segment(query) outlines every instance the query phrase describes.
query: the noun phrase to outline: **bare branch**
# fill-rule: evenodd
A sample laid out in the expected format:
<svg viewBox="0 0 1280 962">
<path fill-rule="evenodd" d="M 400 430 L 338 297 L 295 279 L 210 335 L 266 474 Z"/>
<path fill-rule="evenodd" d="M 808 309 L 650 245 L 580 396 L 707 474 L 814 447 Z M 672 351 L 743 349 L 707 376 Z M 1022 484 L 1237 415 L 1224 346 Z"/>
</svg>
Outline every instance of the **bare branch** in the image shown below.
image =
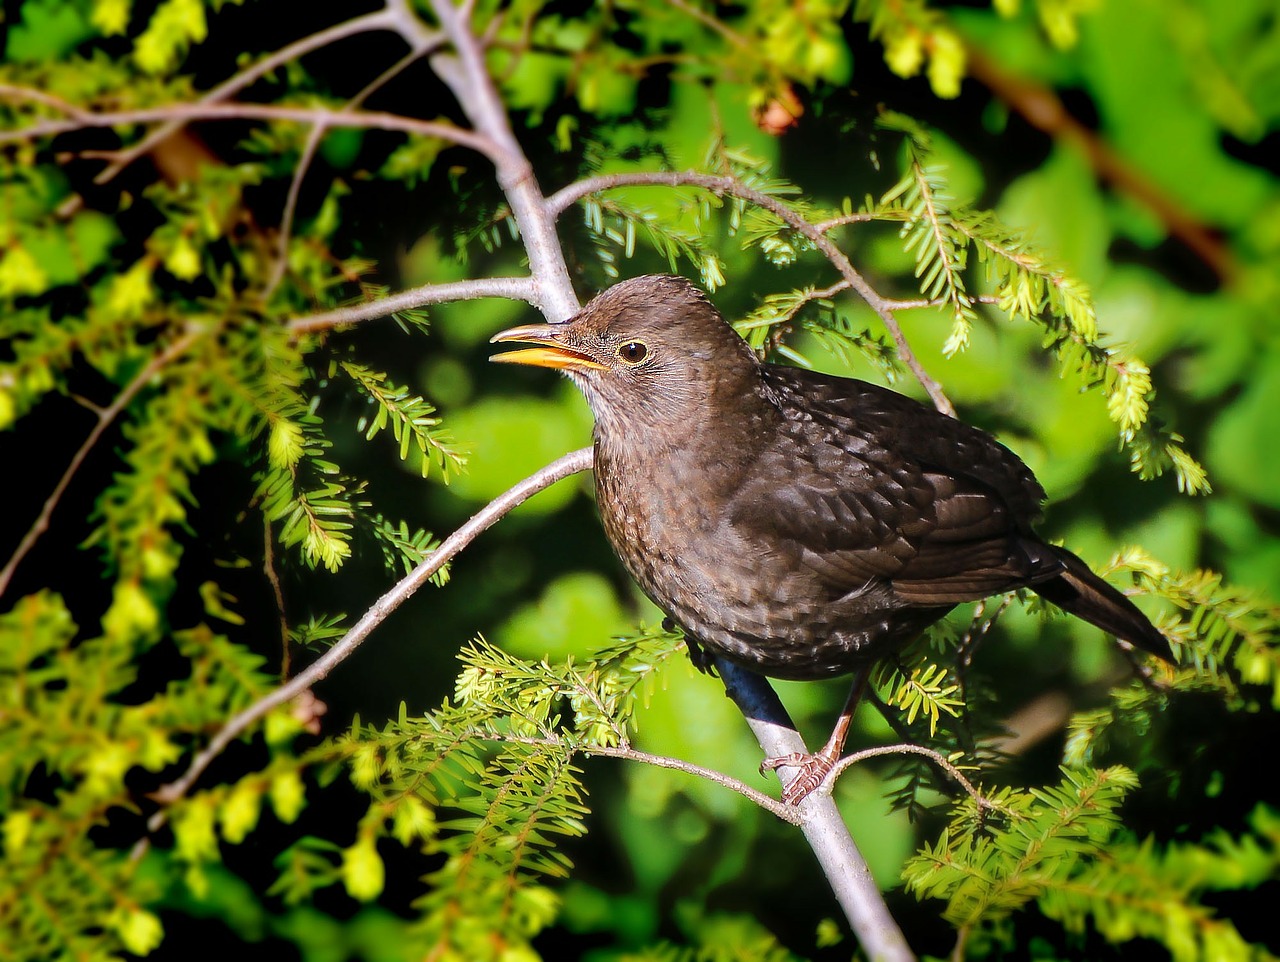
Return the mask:
<svg viewBox="0 0 1280 962">
<path fill-rule="evenodd" d="M 760 327 L 771 328 L 763 348 L 766 357 L 776 350 L 792 329 L 794 318 L 806 306 L 816 300 L 829 300 L 837 294 L 850 288 L 847 280 L 840 280 L 824 288 L 809 290 L 787 310 L 782 317 L 775 319 L 768 318 L 748 324 L 736 325 L 745 330 Z"/>
<path fill-rule="evenodd" d="M 530 270 L 538 285 L 540 309 L 550 321 L 566 320 L 579 309 L 555 227 L 555 218 L 547 206 L 531 165 L 514 136 L 502 101 L 487 70 L 481 45 L 470 29 L 466 10 L 457 9 L 450 0 L 431 0 L 438 19 L 457 55 L 437 54 L 431 58 L 433 68 L 449 86 L 473 125 L 496 149 L 488 154 L 496 168 L 498 183 L 506 195 L 529 258 Z"/>
<path fill-rule="evenodd" d="M 849 284 L 879 316 L 893 339 L 900 358 L 927 391 L 938 410 L 951 416 L 955 414 L 954 408 L 939 385 L 927 372 L 914 353 L 893 313 L 892 303 L 877 293 L 855 268 L 844 253 L 815 225 L 776 198 L 750 187 L 735 177 L 685 171 L 681 172 L 643 172 L 596 176 L 570 184 L 547 199 L 548 210 L 558 214 L 575 202 L 591 194 L 624 186 L 692 186 L 740 198 L 771 212 L 815 245 L 837 269 Z"/>
<path fill-rule="evenodd" d="M 534 745 L 559 746 L 587 756 L 598 756 L 633 761 L 682 772 L 705 779 L 739 794 L 782 820 L 794 825 L 801 825 L 804 820 L 797 807 L 785 804 L 737 779 L 718 771 L 676 758 L 649 753 L 626 746 L 568 745 L 558 739 L 542 737 L 526 737 L 481 731 L 477 735 L 488 740 Z"/>
<path fill-rule="evenodd" d="M 874 747 L 854 752 L 844 757 L 833 767 L 824 780 L 824 785 L 829 787 L 844 770 L 870 758 L 893 754 L 914 754 L 924 756 L 935 764 L 960 785 L 979 807 L 991 809 L 997 808 L 983 796 L 960 770 L 945 756 L 935 750 L 922 746 L 909 743 L 895 745 Z"/>
<path fill-rule="evenodd" d="M 825 234 L 835 228 L 849 224 L 871 222 L 880 219 L 879 215 L 868 212 L 859 212 L 839 216 L 815 223 L 814 228 Z"/>
<path fill-rule="evenodd" d="M 286 198 L 276 242 L 277 250 L 276 260 L 262 294 L 262 300 L 267 300 L 283 278 L 288 264 L 288 253 L 292 231 L 293 220 L 303 181 L 324 136 L 329 129 L 328 125 L 318 124 L 311 129 L 296 166 Z M 349 112 L 360 106 L 366 99 L 422 56 L 426 51 L 413 48 L 410 52 L 368 84 L 344 105 L 341 112 Z"/>
<path fill-rule="evenodd" d="M 501 151 L 493 159 L 529 258 L 531 273 L 538 283 L 539 306 L 549 321 L 564 320 L 579 309 L 555 229 L 556 215 L 576 199 L 591 192 L 592 187 L 573 197 L 563 190 L 551 198 L 543 197 L 529 164 L 513 135 L 502 103 L 487 72 L 480 46 L 462 17 L 449 0 L 431 0 L 439 21 L 459 55 L 456 59 L 439 54 L 431 59 L 438 74 L 450 85 L 476 129 L 496 141 Z M 799 805 L 803 830 L 863 948 L 870 957 L 895 962 L 915 959 L 830 797 L 812 795 Z M 724 661 L 716 662 L 728 692 L 742 710 L 767 756 L 785 755 L 805 748 L 767 680 Z M 848 271 L 870 290 L 838 251 Z M 740 185 L 729 177 L 727 191 Z"/>
<path fill-rule="evenodd" d="M 173 120 L 253 120 L 295 122 L 340 127 L 387 130 L 438 138 L 492 156 L 498 153 L 498 147 L 486 137 L 447 123 L 421 120 L 384 112 L 344 111 L 332 109 L 239 103 L 221 104 L 175 104 L 131 110 L 101 112 L 79 111 L 69 119 L 42 121 L 20 129 L 0 131 L 0 144 L 19 142 L 42 136 L 52 136 L 82 129 L 123 126 Z"/>
<path fill-rule="evenodd" d="M 894 311 L 934 307 L 950 306 L 951 302 L 949 298 L 890 299 L 886 299 L 885 303 Z M 998 304 L 1000 299 L 994 295 L 981 295 L 968 298 L 973 303 Z"/>
<path fill-rule="evenodd" d="M 236 94 L 275 69 L 308 53 L 343 39 L 366 32 L 392 30 L 401 34 L 417 54 L 423 53 L 423 38 L 415 35 L 405 24 L 403 13 L 398 4 L 388 3 L 386 8 L 333 26 L 289 44 L 213 88 L 200 98 L 198 103 L 210 103 L 224 100 Z M 138 143 L 123 151 L 94 179 L 98 183 L 106 183 L 132 162 L 185 124 L 185 120 L 175 119 L 166 122 L 151 132 Z"/>
<path fill-rule="evenodd" d="M 281 642 L 281 654 L 280 677 L 282 682 L 287 680 L 291 670 L 292 658 L 285 598 L 275 563 L 274 537 L 269 516 L 264 512 L 262 516 L 263 536 L 263 571 L 271 588 L 279 623 Z"/>
<path fill-rule="evenodd" d="M 531 496 L 560 480 L 591 467 L 592 449 L 584 448 L 565 455 L 518 483 L 488 504 L 446 539 L 409 574 L 378 599 L 332 648 L 287 683 L 283 684 L 228 720 L 202 751 L 195 756 L 182 776 L 157 790 L 153 797 L 163 805 L 169 805 L 184 796 L 207 767 L 234 739 L 271 710 L 290 701 L 327 677 L 334 668 L 352 654 L 373 630 L 449 561 L 471 543 L 477 536 Z M 164 823 L 168 812 L 162 808 L 148 821 L 148 830 L 153 833 Z"/>
<path fill-rule="evenodd" d="M 800 826 L 868 958 L 888 962 L 913 962 L 915 957 L 887 906 L 830 793 L 818 790 L 811 793 L 796 806 L 803 819 Z M 716 664 L 728 694 L 737 704 L 767 757 L 785 757 L 794 754 L 807 754 L 807 749 L 774 691 L 762 677 L 718 658 Z M 796 774 L 795 769 L 785 766 L 778 770 L 784 784 Z"/>
<path fill-rule="evenodd" d="M 714 32 L 719 34 L 733 45 L 743 50 L 751 50 L 751 43 L 743 35 L 729 27 L 717 18 L 682 0 L 667 0 L 669 5 L 681 11 Z"/>
<path fill-rule="evenodd" d="M 20 101 L 24 100 L 45 105 L 71 117 L 77 117 L 88 113 L 81 108 L 49 93 L 31 88 L 7 84 L 0 84 L 0 100 Z"/>
<path fill-rule="evenodd" d="M 425 285 L 365 303 L 333 309 L 297 318 L 288 322 L 289 328 L 297 334 L 307 333 L 384 317 L 394 313 L 440 303 L 489 297 L 499 297 L 524 301 L 534 306 L 541 306 L 538 286 L 531 277 L 493 277 Z"/>
</svg>

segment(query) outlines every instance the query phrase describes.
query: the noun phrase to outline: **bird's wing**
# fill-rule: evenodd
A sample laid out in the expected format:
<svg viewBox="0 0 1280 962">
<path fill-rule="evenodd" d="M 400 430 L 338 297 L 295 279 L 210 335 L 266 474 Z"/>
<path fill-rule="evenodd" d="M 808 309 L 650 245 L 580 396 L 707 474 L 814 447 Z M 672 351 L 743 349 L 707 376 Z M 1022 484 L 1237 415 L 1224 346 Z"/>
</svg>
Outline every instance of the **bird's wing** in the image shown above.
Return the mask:
<svg viewBox="0 0 1280 962">
<path fill-rule="evenodd" d="M 795 563 L 809 568 L 836 592 L 858 591 L 875 582 L 890 581 L 894 594 L 905 604 L 950 605 L 1041 581 L 1061 572 L 1061 562 L 1029 532 L 1043 493 L 1025 465 L 989 435 L 892 392 L 862 383 L 780 368 L 767 376 L 785 415 L 774 443 L 769 445 L 731 503 L 732 524 L 777 539 Z"/>
</svg>

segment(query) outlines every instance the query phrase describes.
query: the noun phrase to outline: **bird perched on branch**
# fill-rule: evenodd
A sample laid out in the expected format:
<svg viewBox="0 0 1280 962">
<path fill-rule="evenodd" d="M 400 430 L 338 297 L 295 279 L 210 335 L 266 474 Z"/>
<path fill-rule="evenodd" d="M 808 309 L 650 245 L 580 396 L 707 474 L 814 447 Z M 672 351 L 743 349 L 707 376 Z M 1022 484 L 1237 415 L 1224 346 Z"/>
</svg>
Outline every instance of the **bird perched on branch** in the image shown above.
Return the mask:
<svg viewBox="0 0 1280 962">
<path fill-rule="evenodd" d="M 710 653 L 770 677 L 814 679 L 855 672 L 855 685 L 829 743 L 815 755 L 766 760 L 764 767 L 797 766 L 801 773 L 785 788 L 784 801 L 797 802 L 816 787 L 837 760 L 872 663 L 914 639 L 956 605 L 1022 587 L 1154 656 L 1172 660 L 1168 642 L 1133 604 L 1068 550 L 1048 544 L 1031 528 L 1046 495 L 1024 463 L 987 433 L 887 389 L 857 380 L 761 362 L 699 289 L 681 277 L 654 274 L 625 281 L 604 291 L 568 322 L 512 327 L 491 340 L 538 345 L 494 356 L 494 360 L 560 369 L 583 391 L 594 415 L 595 483 L 604 530 L 626 568 L 650 598 L 684 629 L 696 662 Z"/>
</svg>

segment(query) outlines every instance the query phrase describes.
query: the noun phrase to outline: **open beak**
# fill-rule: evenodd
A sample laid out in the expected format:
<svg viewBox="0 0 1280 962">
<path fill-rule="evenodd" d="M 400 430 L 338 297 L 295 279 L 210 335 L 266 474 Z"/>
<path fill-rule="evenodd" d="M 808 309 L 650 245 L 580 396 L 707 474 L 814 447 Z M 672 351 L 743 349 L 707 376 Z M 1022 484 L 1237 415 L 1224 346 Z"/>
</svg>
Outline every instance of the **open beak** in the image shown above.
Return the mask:
<svg viewBox="0 0 1280 962">
<path fill-rule="evenodd" d="M 494 362 L 523 364 L 569 370 L 582 370 L 587 369 L 604 370 L 605 366 L 587 356 L 559 343 L 567 325 L 534 324 L 511 328 L 500 332 L 491 337 L 490 343 L 513 341 L 541 345 L 537 347 L 494 355 L 490 358 Z"/>
</svg>

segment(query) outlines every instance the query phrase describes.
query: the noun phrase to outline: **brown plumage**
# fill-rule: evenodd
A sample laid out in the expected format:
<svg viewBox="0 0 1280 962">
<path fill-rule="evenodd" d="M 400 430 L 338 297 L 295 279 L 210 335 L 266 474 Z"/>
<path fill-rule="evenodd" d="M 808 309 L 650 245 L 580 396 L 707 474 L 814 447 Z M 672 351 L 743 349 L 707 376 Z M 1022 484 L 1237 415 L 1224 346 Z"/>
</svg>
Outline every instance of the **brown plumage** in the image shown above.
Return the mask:
<svg viewBox="0 0 1280 962">
<path fill-rule="evenodd" d="M 492 339 L 542 345 L 493 358 L 562 369 L 583 390 L 595 417 L 595 482 L 604 529 L 624 565 L 654 602 L 680 624 L 696 645 L 770 677 L 812 679 L 856 671 L 908 642 L 957 604 L 1024 587 L 1137 647 L 1169 660 L 1169 644 L 1134 605 L 1065 549 L 1049 545 L 1032 530 L 1045 494 L 1025 464 L 989 434 L 889 390 L 864 382 L 761 362 L 698 289 L 681 277 L 658 275 L 629 279 L 603 292 L 567 323 L 511 328 Z"/>
</svg>

